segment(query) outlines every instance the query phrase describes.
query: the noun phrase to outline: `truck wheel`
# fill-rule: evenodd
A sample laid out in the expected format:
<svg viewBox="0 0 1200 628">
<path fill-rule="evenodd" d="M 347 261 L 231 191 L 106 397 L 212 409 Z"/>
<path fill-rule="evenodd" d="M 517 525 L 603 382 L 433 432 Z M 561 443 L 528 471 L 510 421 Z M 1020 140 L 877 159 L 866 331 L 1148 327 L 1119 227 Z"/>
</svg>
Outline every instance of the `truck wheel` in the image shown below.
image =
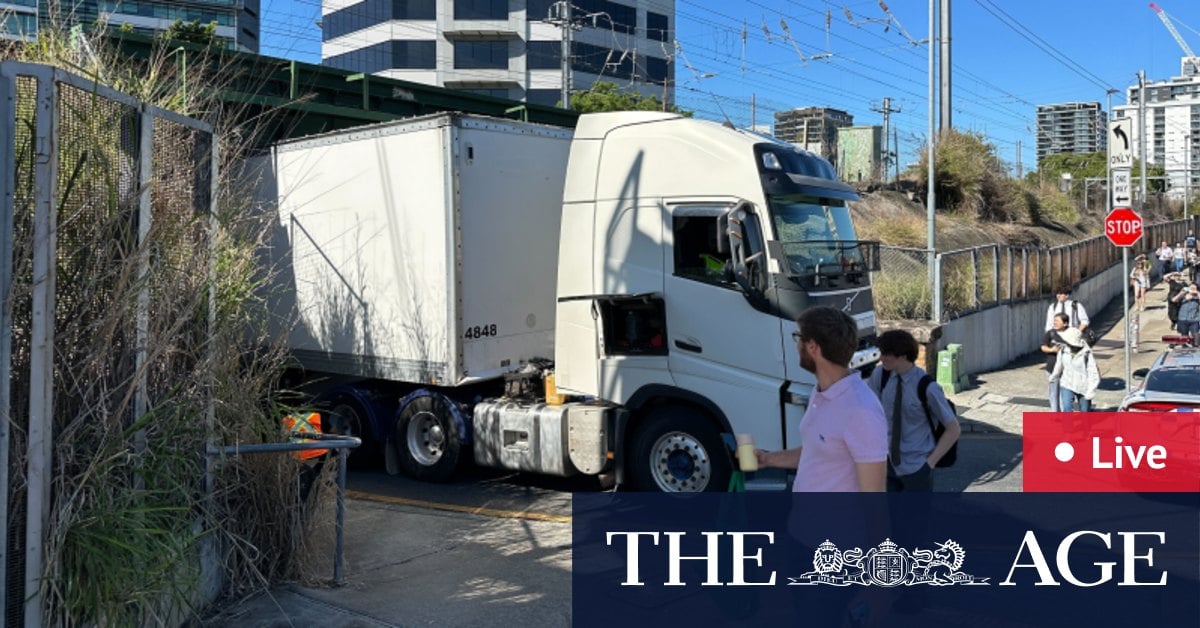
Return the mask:
<svg viewBox="0 0 1200 628">
<path fill-rule="evenodd" d="M 356 400 L 347 396 L 337 396 L 327 407 L 328 424 L 323 424 L 323 428 L 326 433 L 357 437 L 363 441 L 359 447 L 349 450 L 347 465 L 352 468 L 364 468 L 376 462 L 378 453 L 377 443 L 369 426 L 370 422 L 365 411 Z"/>
<path fill-rule="evenodd" d="M 712 421 L 703 413 L 674 406 L 654 410 L 635 432 L 627 464 L 635 488 L 642 491 L 685 492 L 726 491 L 732 472 L 732 462 L 725 445 Z"/>
<path fill-rule="evenodd" d="M 421 481 L 440 482 L 449 480 L 457 469 L 461 455 L 461 446 L 457 425 L 444 399 L 439 396 L 432 395 L 415 398 L 403 408 L 397 419 L 395 433 L 395 443 L 401 466 L 408 475 Z"/>
</svg>

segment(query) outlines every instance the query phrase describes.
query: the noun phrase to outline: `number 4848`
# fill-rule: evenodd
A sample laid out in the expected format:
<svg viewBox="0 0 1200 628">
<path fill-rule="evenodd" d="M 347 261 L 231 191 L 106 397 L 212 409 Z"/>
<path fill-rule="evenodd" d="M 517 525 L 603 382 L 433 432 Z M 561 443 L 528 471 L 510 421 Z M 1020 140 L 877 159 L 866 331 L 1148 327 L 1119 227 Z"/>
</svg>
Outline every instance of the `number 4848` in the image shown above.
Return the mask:
<svg viewBox="0 0 1200 628">
<path fill-rule="evenodd" d="M 488 324 L 490 325 L 475 326 L 466 329 L 465 338 L 472 339 L 476 339 L 484 337 L 493 336 L 497 335 L 497 324 Z"/>
</svg>

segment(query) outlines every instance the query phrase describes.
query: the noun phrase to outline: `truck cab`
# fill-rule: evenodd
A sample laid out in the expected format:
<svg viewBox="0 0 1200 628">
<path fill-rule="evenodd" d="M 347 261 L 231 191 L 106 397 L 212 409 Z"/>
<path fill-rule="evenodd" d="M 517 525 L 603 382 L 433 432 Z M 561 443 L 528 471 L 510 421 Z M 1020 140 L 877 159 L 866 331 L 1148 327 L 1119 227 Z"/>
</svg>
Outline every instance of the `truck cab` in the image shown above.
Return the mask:
<svg viewBox="0 0 1200 628">
<path fill-rule="evenodd" d="M 846 311 L 859 323 L 860 347 L 850 366 L 863 367 L 878 359 L 869 271 L 879 269 L 878 243 L 858 241 L 846 202 L 858 199 L 853 189 L 838 181 L 828 161 L 782 142 L 726 126 L 667 113 L 623 112 L 581 116 L 571 146 L 564 191 L 558 261 L 554 369 L 558 391 L 621 406 L 629 414 L 611 430 L 619 478 L 643 490 L 682 491 L 725 490 L 733 468 L 727 445 L 733 433 L 751 434 L 759 448 L 771 450 L 797 446 L 799 423 L 816 379 L 800 367 L 794 320 L 808 307 L 825 304 Z"/>
</svg>

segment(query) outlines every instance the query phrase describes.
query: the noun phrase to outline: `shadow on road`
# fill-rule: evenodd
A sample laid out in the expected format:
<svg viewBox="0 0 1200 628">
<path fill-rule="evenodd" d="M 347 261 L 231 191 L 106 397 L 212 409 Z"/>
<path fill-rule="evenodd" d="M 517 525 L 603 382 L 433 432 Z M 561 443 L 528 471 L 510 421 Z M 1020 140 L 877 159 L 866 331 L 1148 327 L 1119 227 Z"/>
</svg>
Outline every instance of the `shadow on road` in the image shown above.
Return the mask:
<svg viewBox="0 0 1200 628">
<path fill-rule="evenodd" d="M 969 487 L 974 491 L 1021 491 L 1020 467 L 1022 460 L 1022 441 L 1020 435 L 1003 432 L 997 432 L 975 436 L 966 435 L 959 441 L 957 462 L 954 467 L 937 470 L 935 477 L 937 492 L 965 492 Z"/>
</svg>

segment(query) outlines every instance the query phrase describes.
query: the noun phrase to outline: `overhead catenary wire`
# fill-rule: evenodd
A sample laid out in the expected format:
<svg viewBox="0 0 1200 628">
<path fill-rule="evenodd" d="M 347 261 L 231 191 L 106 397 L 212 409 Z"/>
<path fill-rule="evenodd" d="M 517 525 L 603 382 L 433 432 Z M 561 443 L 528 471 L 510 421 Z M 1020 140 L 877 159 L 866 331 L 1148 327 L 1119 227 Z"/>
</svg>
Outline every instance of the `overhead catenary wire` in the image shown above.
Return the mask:
<svg viewBox="0 0 1200 628">
<path fill-rule="evenodd" d="M 888 76 L 893 74 L 893 72 L 867 64 L 859 60 L 840 53 L 836 53 L 833 58 L 840 58 L 860 65 L 870 71 L 875 72 L 875 76 L 871 80 L 878 80 L 877 76 Z M 845 41 L 856 47 L 866 50 L 873 53 L 880 54 L 879 51 L 864 46 L 859 42 L 849 39 L 839 34 L 833 36 L 841 41 Z M 706 7 L 700 7 L 693 2 L 683 0 L 683 3 L 702 9 L 703 11 L 727 20 L 732 17 Z M 975 103 L 982 106 L 986 104 L 988 109 L 996 109 L 995 103 L 976 93 L 971 90 L 963 90 L 971 95 L 976 95 L 981 99 Z M 1001 107 L 1007 115 L 1011 115 L 1022 123 L 1028 120 L 1029 114 L 1020 113 L 1007 108 Z M 796 22 L 813 29 L 821 29 L 819 27 L 794 17 L 785 13 L 780 14 L 787 18 L 792 19 Z M 923 72 L 923 69 L 919 68 L 913 64 L 905 63 L 893 57 L 887 57 L 892 61 L 901 63 L 915 72 Z M 915 99 L 920 100 L 924 100 L 924 96 L 910 90 L 905 90 Z M 765 9 L 769 7 L 753 0 L 749 0 L 749 4 Z M 908 77 L 902 79 L 913 83 L 914 87 L 919 84 L 916 81 Z M 709 24 L 713 24 L 721 28 L 725 28 L 724 24 L 719 24 L 708 20 Z M 864 95 L 864 100 L 868 100 L 873 95 Z M 821 13 L 813 9 L 809 8 L 811 12 L 819 14 Z M 968 104 L 972 104 L 971 101 L 963 100 Z M 970 113 L 975 116 L 975 111 Z M 697 19 L 703 20 L 706 18 L 699 18 Z M 861 72 L 857 75 L 862 76 Z M 1015 128 L 1010 125 L 1010 128 Z"/>
<path fill-rule="evenodd" d="M 774 102 L 765 106 L 791 108 L 797 93 L 817 93 L 832 97 L 833 105 L 860 112 L 870 100 L 879 96 L 869 84 L 893 91 L 900 101 L 918 102 L 924 100 L 916 88 L 918 71 L 906 72 L 913 67 L 908 55 L 920 56 L 911 42 L 912 35 L 899 32 L 902 27 L 893 26 L 890 32 L 896 36 L 885 37 L 880 26 L 895 18 L 884 3 L 875 14 L 878 0 L 847 3 L 825 2 L 812 8 L 813 3 L 788 0 L 788 4 L 812 16 L 810 20 L 796 17 L 751 0 L 750 4 L 766 11 L 759 19 L 729 16 L 710 6 L 681 0 L 676 15 L 678 22 L 689 21 L 690 16 L 698 17 L 701 24 L 712 27 L 715 35 L 704 54 L 695 34 L 679 38 L 671 28 L 671 40 L 678 39 L 692 58 L 693 66 L 700 73 L 717 72 L 723 85 L 737 76 L 756 79 L 748 87 L 760 95 L 759 104 L 766 104 L 765 96 Z M 954 70 L 971 86 L 959 88 L 954 110 L 975 120 L 975 124 L 960 127 L 979 129 L 998 144 L 1010 144 L 1005 131 L 1030 132 L 1025 127 L 1035 116 L 1032 110 L 1035 105 L 1024 92 L 1015 93 L 957 64 Z M 798 45 L 803 54 L 819 49 L 814 37 L 806 37 L 804 33 L 819 33 L 825 44 L 824 48 L 836 57 L 828 61 L 839 73 L 858 81 L 822 85 L 794 67 L 805 65 L 794 45 Z M 314 23 L 319 16 L 320 0 L 297 0 L 298 4 L 313 7 L 312 15 L 298 16 L 282 22 L 277 32 L 290 39 L 289 46 L 300 40 L 320 42 L 321 32 Z M 633 56 L 631 49 L 623 46 L 629 35 L 609 30 L 608 38 L 619 37 L 618 43 L 592 60 L 602 76 L 609 76 L 619 65 L 611 62 L 621 56 Z M 785 65 L 759 61 L 756 49 L 761 42 L 790 51 L 793 62 Z M 830 27 L 831 8 L 834 15 L 846 3 L 856 15 L 880 20 L 875 24 L 857 28 L 838 18 Z M 789 26 L 790 33 L 768 28 L 760 32 L 753 27 L 755 21 L 767 22 L 778 18 Z M 491 70 L 456 69 L 456 73 L 467 78 L 494 75 Z M 720 101 L 729 114 L 735 115 L 742 106 L 737 98 Z M 676 99 L 695 101 L 699 93 L 687 90 Z M 435 23 L 429 22 L 424 31 L 431 39 L 437 37 Z M 687 69 L 670 55 L 653 55 L 676 61 L 677 71 Z M 704 85 L 711 99 L 719 88 Z M 440 65 L 451 61 L 442 54 L 436 59 Z M 616 78 L 632 80 L 633 74 L 625 72 Z M 988 130 L 1000 130 L 1004 137 L 993 136 Z M 721 47 L 741 47 L 722 54 Z M 847 28 L 864 34 L 850 37 Z M 879 84 L 880 77 L 886 77 L 887 85 Z M 906 71 L 895 72 L 895 63 Z M 637 35 L 649 29 L 637 27 Z M 668 76 L 668 83 L 680 83 Z M 896 123 L 903 124 L 903 116 L 899 116 Z M 640 50 L 637 55 L 639 59 L 646 53 Z M 998 9 L 998 3 L 987 2 Z M 1032 45 L 1031 37 L 1023 38 Z"/>
<path fill-rule="evenodd" d="M 835 54 L 833 59 L 839 59 L 862 66 L 875 73 L 869 76 L 851 68 L 848 72 L 876 83 L 880 83 L 878 76 L 890 74 L 886 70 L 874 67 L 844 55 Z M 887 86 L 894 86 L 896 90 L 906 94 L 916 100 L 924 100 L 923 96 L 912 90 L 885 81 L 881 83 Z M 1020 127 L 998 121 L 989 116 L 976 114 L 976 112 L 971 112 L 974 116 L 986 118 L 988 122 L 997 124 L 1015 131 L 1024 132 Z M 706 7 L 699 7 L 706 13 L 731 21 L 732 17 Z M 731 28 L 725 23 L 718 23 L 703 17 L 693 16 L 697 20 L 704 21 L 717 27 L 726 29 Z M 1028 120 L 1030 116 L 1007 110 L 1012 116 L 1023 124 Z M 859 106 L 875 95 L 858 94 L 857 98 Z M 751 4 L 761 7 L 766 6 L 751 0 Z M 696 6 L 694 2 L 689 2 L 685 0 L 684 4 Z M 817 28 L 812 25 L 804 23 L 811 28 Z M 906 80 L 915 83 L 912 79 L 904 78 Z M 838 39 L 846 39 L 838 34 Z M 777 38 L 773 36 L 770 44 Z M 955 111 L 962 110 L 958 106 Z M 918 69 L 910 65 L 914 70 Z M 783 14 L 787 17 L 794 17 Z"/>
<path fill-rule="evenodd" d="M 1104 90 L 1113 88 L 1106 81 L 1090 71 L 1035 33 L 990 0 L 975 0 L 975 3 L 1003 24 L 1078 75 Z"/>
</svg>

